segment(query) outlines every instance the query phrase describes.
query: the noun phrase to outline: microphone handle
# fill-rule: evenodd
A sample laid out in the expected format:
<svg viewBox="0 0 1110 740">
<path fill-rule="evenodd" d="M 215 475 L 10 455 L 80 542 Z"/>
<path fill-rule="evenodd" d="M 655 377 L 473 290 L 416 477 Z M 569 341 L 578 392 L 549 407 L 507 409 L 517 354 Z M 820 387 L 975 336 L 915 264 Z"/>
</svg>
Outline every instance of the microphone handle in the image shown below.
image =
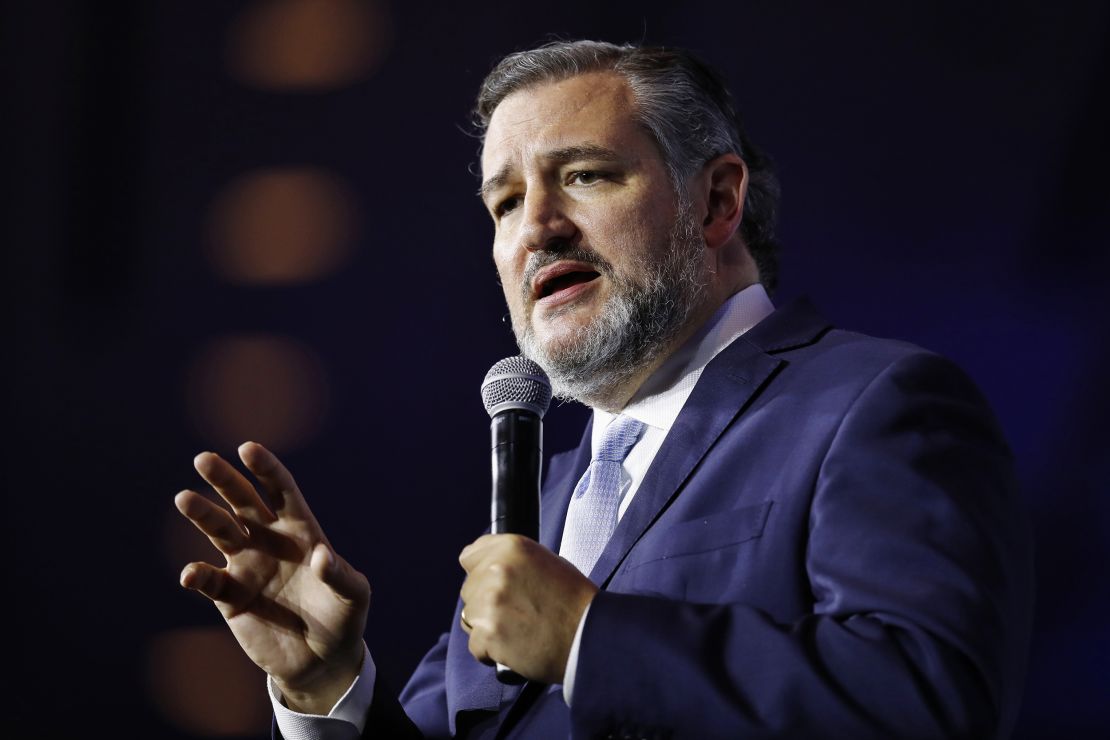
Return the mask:
<svg viewBox="0 0 1110 740">
<path fill-rule="evenodd" d="M 535 540 L 539 540 L 540 508 L 540 483 L 542 459 L 542 421 L 537 414 L 521 409 L 510 409 L 495 415 L 491 422 L 492 493 L 491 500 L 491 532 L 495 534 L 508 533 L 523 535 Z M 526 680 L 503 664 L 497 664 L 496 672 L 499 682 L 516 686 Z"/>
</svg>

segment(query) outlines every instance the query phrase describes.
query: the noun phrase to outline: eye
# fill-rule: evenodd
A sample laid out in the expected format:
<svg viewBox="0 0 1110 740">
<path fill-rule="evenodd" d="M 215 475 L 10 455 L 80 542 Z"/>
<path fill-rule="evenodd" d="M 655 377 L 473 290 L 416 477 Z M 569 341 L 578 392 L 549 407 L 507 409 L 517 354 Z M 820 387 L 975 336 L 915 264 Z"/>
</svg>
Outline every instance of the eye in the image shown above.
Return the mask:
<svg viewBox="0 0 1110 740">
<path fill-rule="evenodd" d="M 498 202 L 493 209 L 493 214 L 497 217 L 501 217 L 515 209 L 519 204 L 521 199 L 515 195 Z"/>
<path fill-rule="evenodd" d="M 567 180 L 568 184 L 577 184 L 586 186 L 593 185 L 605 179 L 606 174 L 599 171 L 574 171 L 568 174 Z"/>
</svg>

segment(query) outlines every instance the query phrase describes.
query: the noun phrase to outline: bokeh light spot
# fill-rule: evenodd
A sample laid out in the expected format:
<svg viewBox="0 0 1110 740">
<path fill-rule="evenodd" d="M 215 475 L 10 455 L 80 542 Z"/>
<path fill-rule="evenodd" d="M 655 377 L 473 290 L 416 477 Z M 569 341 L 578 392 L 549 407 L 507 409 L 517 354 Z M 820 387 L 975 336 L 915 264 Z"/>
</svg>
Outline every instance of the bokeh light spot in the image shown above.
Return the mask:
<svg viewBox="0 0 1110 740">
<path fill-rule="evenodd" d="M 258 441 L 277 453 L 302 446 L 318 432 L 327 409 L 328 395 L 325 374 L 319 359 L 310 349 L 291 339 L 278 336 L 260 335 L 218 339 L 200 353 L 190 373 L 187 395 L 189 411 L 203 439 L 225 450 L 248 440 Z"/>
<path fill-rule="evenodd" d="M 349 84 L 369 75 L 386 55 L 392 33 L 388 14 L 381 0 L 269 0 L 255 3 L 232 25 L 228 40 L 228 65 L 232 75 L 245 84 L 259 88 L 277 90 L 313 90 L 330 89 Z"/>
<path fill-rule="evenodd" d="M 211 212 L 208 251 L 214 269 L 223 278 L 235 283 L 275 285 L 309 282 L 328 275 L 341 265 L 350 253 L 359 221 L 355 198 L 340 179 L 324 171 L 312 168 L 274 169 L 255 171 L 232 181 L 216 199 Z"/>
<path fill-rule="evenodd" d="M 147 685 L 155 704 L 166 718 L 181 729 L 202 736 L 225 736 L 264 735 L 268 730 L 271 710 L 265 687 L 265 674 L 249 660 L 226 627 L 170 630 L 153 638 L 147 652 Z"/>
</svg>

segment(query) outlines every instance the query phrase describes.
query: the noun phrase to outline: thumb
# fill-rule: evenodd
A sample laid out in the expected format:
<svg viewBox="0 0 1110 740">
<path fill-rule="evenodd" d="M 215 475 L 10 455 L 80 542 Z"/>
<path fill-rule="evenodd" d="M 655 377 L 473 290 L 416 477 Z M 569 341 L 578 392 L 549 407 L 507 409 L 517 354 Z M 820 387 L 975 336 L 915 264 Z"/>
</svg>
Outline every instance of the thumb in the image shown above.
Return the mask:
<svg viewBox="0 0 1110 740">
<path fill-rule="evenodd" d="M 310 566 L 313 574 L 333 590 L 341 600 L 356 604 L 365 604 L 369 603 L 370 589 L 367 579 L 346 561 L 337 556 L 325 543 L 321 542 L 315 546 L 311 557 Z"/>
</svg>

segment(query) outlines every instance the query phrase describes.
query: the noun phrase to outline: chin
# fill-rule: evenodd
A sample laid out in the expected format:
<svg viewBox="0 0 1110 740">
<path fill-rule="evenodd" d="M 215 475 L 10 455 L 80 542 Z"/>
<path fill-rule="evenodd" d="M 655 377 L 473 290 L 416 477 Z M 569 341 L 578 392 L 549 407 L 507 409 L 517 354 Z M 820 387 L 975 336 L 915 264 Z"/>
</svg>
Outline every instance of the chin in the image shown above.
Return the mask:
<svg viewBox="0 0 1110 740">
<path fill-rule="evenodd" d="M 549 351 L 559 345 L 574 342 L 596 321 L 597 317 L 593 312 L 587 313 L 581 305 L 563 307 L 541 319 L 532 318 L 532 330 L 537 339 Z"/>
<path fill-rule="evenodd" d="M 557 328 L 547 327 L 535 334 L 535 343 L 548 358 L 560 358 L 577 352 L 585 326 L 577 323 L 572 326 L 561 326 Z"/>
</svg>

